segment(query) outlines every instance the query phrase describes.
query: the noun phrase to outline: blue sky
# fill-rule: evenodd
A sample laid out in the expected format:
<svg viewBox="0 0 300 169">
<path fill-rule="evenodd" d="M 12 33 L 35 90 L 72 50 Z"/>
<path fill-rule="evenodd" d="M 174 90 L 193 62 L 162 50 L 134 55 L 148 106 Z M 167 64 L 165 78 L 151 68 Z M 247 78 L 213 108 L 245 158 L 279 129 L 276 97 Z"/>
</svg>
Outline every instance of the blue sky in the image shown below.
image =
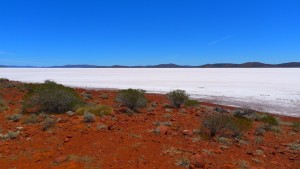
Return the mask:
<svg viewBox="0 0 300 169">
<path fill-rule="evenodd" d="M 147 65 L 163 63 L 170 63 L 196 65 L 211 63 L 229 62 L 238 63 L 250 61 L 257 61 L 271 63 L 277 63 L 295 61 L 300 61 L 300 0 L 146 0 L 66 0 L 0 0 L 0 65 L 31 65 L 42 66 L 72 64 L 123 65 Z"/>
</svg>

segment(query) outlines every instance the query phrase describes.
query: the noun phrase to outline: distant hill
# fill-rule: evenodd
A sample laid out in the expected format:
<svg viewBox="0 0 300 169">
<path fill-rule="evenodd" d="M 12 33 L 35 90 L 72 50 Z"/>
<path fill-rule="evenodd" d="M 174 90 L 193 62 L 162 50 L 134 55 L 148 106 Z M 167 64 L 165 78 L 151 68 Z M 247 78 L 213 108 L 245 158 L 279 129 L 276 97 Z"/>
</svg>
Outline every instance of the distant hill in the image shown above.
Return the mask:
<svg viewBox="0 0 300 169">
<path fill-rule="evenodd" d="M 248 62 L 240 64 L 228 63 L 207 64 L 199 66 L 179 65 L 170 63 L 168 64 L 149 65 L 143 66 L 130 66 L 116 65 L 108 66 L 88 65 L 85 64 L 81 65 L 68 65 L 58 66 L 44 67 L 24 66 L 12 66 L 0 65 L 0 68 L 300 68 L 300 62 L 293 62 L 278 64 L 268 64 L 257 62 Z"/>
<path fill-rule="evenodd" d="M 199 67 L 201 68 L 300 68 L 300 62 L 294 62 L 278 64 L 268 64 L 257 62 L 246 62 L 248 63 L 237 64 L 227 63 L 209 64 L 203 65 Z"/>
</svg>

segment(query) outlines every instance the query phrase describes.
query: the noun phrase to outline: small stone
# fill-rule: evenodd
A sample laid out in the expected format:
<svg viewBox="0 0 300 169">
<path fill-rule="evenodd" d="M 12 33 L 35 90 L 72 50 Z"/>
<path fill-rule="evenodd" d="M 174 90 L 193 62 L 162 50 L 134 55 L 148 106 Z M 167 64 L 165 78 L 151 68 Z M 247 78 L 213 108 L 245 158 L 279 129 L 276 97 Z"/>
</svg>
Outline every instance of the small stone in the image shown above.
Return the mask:
<svg viewBox="0 0 300 169">
<path fill-rule="evenodd" d="M 165 126 L 159 126 L 158 128 L 160 132 L 161 136 L 162 135 L 168 134 L 167 133 L 169 129 L 169 127 Z"/>
<path fill-rule="evenodd" d="M 205 168 L 205 163 L 204 158 L 199 154 L 195 154 L 197 155 L 193 155 L 191 158 L 190 163 L 190 167 L 188 168 L 193 169 Z"/>
<path fill-rule="evenodd" d="M 65 113 L 69 115 L 70 116 L 72 116 L 76 113 L 72 111 L 68 111 L 68 112 Z"/>
<path fill-rule="evenodd" d="M 183 130 L 183 134 L 188 136 L 192 136 L 193 135 L 193 131 L 189 130 Z"/>
<path fill-rule="evenodd" d="M 21 127 L 16 127 L 16 130 L 20 131 L 24 129 L 24 127 L 19 126 Z"/>
<path fill-rule="evenodd" d="M 65 138 L 64 141 L 65 142 L 69 142 L 71 140 L 69 138 Z"/>
<path fill-rule="evenodd" d="M 66 161 L 67 161 L 68 157 L 67 159 L 67 156 L 60 156 L 56 158 L 54 162 L 57 163 L 62 163 Z"/>
</svg>

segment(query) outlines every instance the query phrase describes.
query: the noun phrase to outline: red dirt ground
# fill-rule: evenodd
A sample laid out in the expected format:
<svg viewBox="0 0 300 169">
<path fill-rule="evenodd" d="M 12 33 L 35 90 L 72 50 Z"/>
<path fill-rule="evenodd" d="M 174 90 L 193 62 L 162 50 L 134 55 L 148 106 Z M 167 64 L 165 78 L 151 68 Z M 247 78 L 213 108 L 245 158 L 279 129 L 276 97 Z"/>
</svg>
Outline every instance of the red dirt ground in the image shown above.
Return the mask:
<svg viewBox="0 0 300 169">
<path fill-rule="evenodd" d="M 261 143 L 255 142 L 259 138 L 254 135 L 255 129 L 262 122 L 254 122 L 252 129 L 246 132 L 242 140 L 232 140 L 232 145 L 225 145 L 213 139 L 209 140 L 190 132 L 200 127 L 200 122 L 204 115 L 212 111 L 215 105 L 210 103 L 203 103 L 197 108 L 183 108 L 179 110 L 173 108 L 168 114 L 162 104 L 169 103 L 165 95 L 151 94 L 146 95 L 150 102 L 155 101 L 159 104 L 152 113 L 144 109 L 138 114 L 129 115 L 122 113 L 123 109 L 114 100 L 118 91 L 98 90 L 89 90 L 93 98 L 87 102 L 109 105 L 113 107 L 114 111 L 111 115 L 104 117 L 97 117 L 94 123 L 82 123 L 82 116 L 70 116 L 66 114 L 52 116 L 60 121 L 54 127 L 47 131 L 41 131 L 42 124 L 24 124 L 20 122 L 11 122 L 5 117 L 20 112 L 22 101 L 26 91 L 13 86 L 9 88 L 0 88 L 2 99 L 6 102 L 8 109 L 0 113 L 0 133 L 5 133 L 16 130 L 16 127 L 24 127 L 21 133 L 16 139 L 4 141 L 0 139 L 0 168 L 7 169 L 11 168 L 24 169 L 28 168 L 32 169 L 37 168 L 45 169 L 50 168 L 113 168 L 118 169 L 125 168 L 164 169 L 183 168 L 176 165 L 177 161 L 185 158 L 191 161 L 191 157 L 196 154 L 200 154 L 200 161 L 208 168 L 266 168 L 270 169 L 285 168 L 295 169 L 300 168 L 299 142 L 300 134 L 293 131 L 292 126 L 288 122 L 296 121 L 300 122 L 299 118 L 281 116 L 281 133 L 266 132 Z M 172 122 L 171 127 L 162 127 L 161 131 L 166 130 L 165 134 L 156 134 L 150 131 L 158 127 L 152 123 L 157 122 Z M 99 97 L 104 93 L 108 94 L 109 98 L 105 100 Z M 75 89 L 80 94 L 88 91 L 83 89 Z M 294 150 L 289 147 L 294 143 L 299 148 Z M 18 81 L 10 83 L 18 85 Z M 98 127 L 105 124 L 106 127 Z M 224 108 L 234 109 L 226 106 Z M 184 129 L 188 131 L 183 134 Z"/>
</svg>

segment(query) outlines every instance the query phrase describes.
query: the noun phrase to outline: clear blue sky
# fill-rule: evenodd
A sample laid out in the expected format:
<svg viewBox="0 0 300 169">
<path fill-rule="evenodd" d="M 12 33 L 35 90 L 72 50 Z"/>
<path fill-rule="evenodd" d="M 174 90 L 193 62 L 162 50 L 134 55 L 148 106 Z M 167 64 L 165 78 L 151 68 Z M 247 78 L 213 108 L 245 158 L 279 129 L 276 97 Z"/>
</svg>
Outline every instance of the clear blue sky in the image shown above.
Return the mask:
<svg viewBox="0 0 300 169">
<path fill-rule="evenodd" d="M 300 0 L 0 0 L 0 65 L 35 65 L 42 66 L 72 64 L 123 65 L 142 65 L 166 63 L 197 65 L 208 63 L 233 62 L 238 63 L 250 61 L 273 63 L 300 61 Z"/>
</svg>

